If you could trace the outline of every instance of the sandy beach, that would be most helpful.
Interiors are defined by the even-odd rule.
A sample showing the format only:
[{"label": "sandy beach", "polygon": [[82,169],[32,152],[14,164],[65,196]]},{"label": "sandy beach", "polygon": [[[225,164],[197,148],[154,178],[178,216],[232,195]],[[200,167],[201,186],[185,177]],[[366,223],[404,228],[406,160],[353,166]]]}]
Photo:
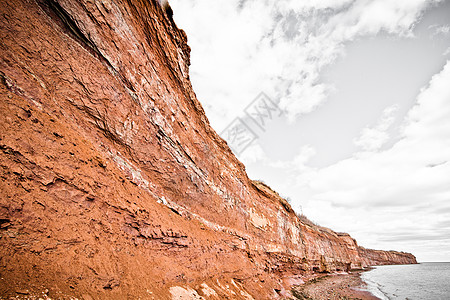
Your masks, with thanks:
[{"label": "sandy beach", "polygon": [[375,300],[379,299],[364,289],[365,284],[360,277],[361,271],[355,271],[348,274],[334,274],[321,277],[312,280],[300,286],[295,287],[292,291],[294,296],[298,299],[330,300],[345,299]]}]

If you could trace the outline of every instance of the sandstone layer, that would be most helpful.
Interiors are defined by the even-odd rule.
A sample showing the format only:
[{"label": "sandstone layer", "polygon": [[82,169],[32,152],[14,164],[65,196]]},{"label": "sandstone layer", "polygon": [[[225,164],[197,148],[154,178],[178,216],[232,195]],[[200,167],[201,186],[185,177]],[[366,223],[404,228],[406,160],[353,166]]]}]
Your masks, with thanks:
[{"label": "sandstone layer", "polygon": [[376,251],[362,248],[350,236],[308,223],[297,216],[288,203],[268,187],[247,177],[244,166],[234,156],[225,141],[211,128],[189,80],[189,49],[186,34],[174,24],[170,8],[154,0],[3,0],[0,9],[0,297],[11,296],[98,299],[168,299],[181,296],[196,299],[251,298],[264,299],[283,297],[291,284],[300,283],[316,272],[330,272],[381,264],[416,263],[413,255],[401,252]]}]

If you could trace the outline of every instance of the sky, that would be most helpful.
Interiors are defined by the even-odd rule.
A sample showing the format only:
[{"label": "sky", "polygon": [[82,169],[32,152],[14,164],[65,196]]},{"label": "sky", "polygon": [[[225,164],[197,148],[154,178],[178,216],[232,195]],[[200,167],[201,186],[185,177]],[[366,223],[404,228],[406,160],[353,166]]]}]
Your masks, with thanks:
[{"label": "sky", "polygon": [[177,25],[186,31],[191,49],[190,77],[195,91],[213,127],[228,143],[236,155],[245,165],[250,178],[262,180],[289,200],[294,209],[323,226],[349,233],[365,248],[406,251],[415,254],[419,261],[450,261],[450,0],[215,0],[170,0]]}]

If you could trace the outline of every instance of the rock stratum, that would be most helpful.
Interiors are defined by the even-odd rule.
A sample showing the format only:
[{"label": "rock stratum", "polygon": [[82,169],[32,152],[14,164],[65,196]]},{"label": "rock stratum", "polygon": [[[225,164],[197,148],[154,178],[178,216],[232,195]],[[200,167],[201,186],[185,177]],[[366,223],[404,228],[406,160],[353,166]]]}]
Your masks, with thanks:
[{"label": "rock stratum", "polygon": [[369,250],[361,247],[348,235],[312,224],[298,217],[287,202],[263,183],[249,180],[242,163],[237,160],[226,143],[211,127],[192,89],[189,77],[189,48],[186,35],[173,21],[170,8],[150,0],[11,0],[0,4],[0,177],[0,296],[95,299],[264,299],[288,297],[290,285],[303,282],[318,272],[344,271],[371,265],[416,263],[415,256],[402,252]]}]

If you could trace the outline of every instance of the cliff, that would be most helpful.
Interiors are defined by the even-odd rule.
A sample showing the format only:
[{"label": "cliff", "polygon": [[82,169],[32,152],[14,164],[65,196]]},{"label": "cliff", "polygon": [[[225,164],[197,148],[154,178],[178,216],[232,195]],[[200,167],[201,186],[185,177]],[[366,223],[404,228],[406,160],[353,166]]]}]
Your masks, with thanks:
[{"label": "cliff", "polygon": [[211,127],[189,81],[189,49],[185,33],[174,24],[169,7],[164,10],[156,0],[14,0],[3,2],[0,8],[0,257],[0,296],[100,299],[169,299],[173,297],[202,298],[279,298],[294,283],[300,283],[318,272],[330,272],[378,264],[415,263],[415,257],[407,253],[377,251],[360,248],[352,237],[301,220],[284,199],[263,184],[249,179],[243,166],[232,153],[226,143]]}]

